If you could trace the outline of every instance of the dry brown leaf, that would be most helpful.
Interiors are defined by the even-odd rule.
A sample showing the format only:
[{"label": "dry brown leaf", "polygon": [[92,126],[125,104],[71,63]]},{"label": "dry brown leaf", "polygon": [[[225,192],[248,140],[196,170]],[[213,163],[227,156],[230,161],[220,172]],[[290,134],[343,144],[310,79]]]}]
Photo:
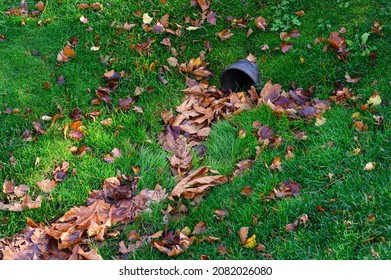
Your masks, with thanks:
[{"label": "dry brown leaf", "polygon": [[230,29],[226,29],[216,33],[216,36],[222,41],[224,41],[229,39],[235,34],[233,33],[232,33]]},{"label": "dry brown leaf", "polygon": [[49,193],[55,189],[55,182],[54,180],[50,180],[46,179],[39,182],[37,182],[38,187],[45,193]]},{"label": "dry brown leaf", "polygon": [[205,223],[202,221],[198,223],[197,224],[194,229],[192,233],[193,234],[201,234],[205,232],[206,230],[207,232],[207,227]]},{"label": "dry brown leaf", "polygon": [[281,171],[283,171],[283,169],[281,165],[281,158],[279,157],[275,157],[273,160],[273,161],[269,168],[270,171],[273,172],[276,170]]},{"label": "dry brown leaf", "polygon": [[242,244],[242,245],[246,244],[247,239],[248,235],[249,229],[248,227],[241,227],[238,233],[240,238],[240,240]]},{"label": "dry brown leaf", "polygon": [[267,24],[266,20],[262,17],[260,17],[262,16],[258,17],[255,19],[255,23],[256,27],[257,27],[263,31],[265,31],[268,24]]},{"label": "dry brown leaf", "polygon": [[208,176],[209,171],[210,171],[208,167],[203,166],[192,172],[186,177],[179,182],[175,187],[169,196],[170,200],[176,197],[184,196],[183,197],[192,199],[196,196],[202,195],[211,187],[222,184],[226,183],[228,181],[226,176],[220,175],[216,175]]},{"label": "dry brown leaf", "polygon": [[253,191],[253,190],[250,186],[246,185],[248,186],[243,187],[241,191],[241,195],[249,197],[252,195]]},{"label": "dry brown leaf", "polygon": [[362,78],[351,78],[349,74],[346,72],[345,75],[346,82],[351,83],[356,83]]},{"label": "dry brown leaf", "polygon": [[291,180],[288,180],[280,184],[280,186],[278,190],[274,189],[273,190],[270,194],[270,197],[275,198],[273,197],[279,198],[283,198],[293,196],[298,196],[300,193],[301,186],[298,183]]}]

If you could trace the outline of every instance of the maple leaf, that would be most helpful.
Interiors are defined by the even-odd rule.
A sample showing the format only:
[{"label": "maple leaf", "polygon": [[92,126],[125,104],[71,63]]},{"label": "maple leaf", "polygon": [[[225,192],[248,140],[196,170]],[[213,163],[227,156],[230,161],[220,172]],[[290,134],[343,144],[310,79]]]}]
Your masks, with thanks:
[{"label": "maple leaf", "polygon": [[89,237],[95,237],[96,240],[104,241],[104,235],[108,227],[110,227],[112,223],[112,219],[109,211],[110,209],[110,205],[102,200],[97,200],[89,206],[74,207],[64,214],[58,221],[47,228],[46,233],[51,236],[59,240],[59,248],[62,249],[67,248],[80,242],[82,235],[86,232]]}]

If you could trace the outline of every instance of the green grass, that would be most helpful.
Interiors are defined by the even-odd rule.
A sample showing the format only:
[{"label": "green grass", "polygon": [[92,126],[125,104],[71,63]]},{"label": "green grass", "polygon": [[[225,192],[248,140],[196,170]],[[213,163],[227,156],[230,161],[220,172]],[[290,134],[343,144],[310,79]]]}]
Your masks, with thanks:
[{"label": "green grass", "polygon": [[[186,26],[183,15],[198,20],[200,8],[188,6],[190,1],[132,1],[110,0],[105,2],[103,11],[78,11],[75,4],[93,1],[48,1],[47,10],[35,19],[26,20],[26,26],[21,27],[21,17],[4,15],[6,10],[18,6],[20,1],[5,0],[0,3],[0,32],[8,38],[0,43],[0,166],[1,182],[14,179],[16,184],[28,184],[30,196],[43,195],[42,208],[20,212],[0,212],[0,238],[14,235],[26,226],[26,216],[38,222],[50,223],[75,206],[83,205],[90,191],[98,189],[105,178],[116,176],[118,170],[131,176],[133,166],[140,166],[139,189],[161,185],[169,191],[175,186],[176,180],[171,174],[167,153],[159,145],[157,139],[164,126],[159,113],[180,104],[184,94],[180,91],[186,87],[184,77],[177,71],[164,74],[169,84],[164,87],[157,79],[157,70],[173,54],[159,42],[169,36],[172,46],[179,52],[178,59],[181,64],[199,56],[206,40],[211,42],[212,50],[206,53],[206,60],[214,74],[210,83],[219,87],[219,75],[225,67],[251,53],[257,56],[263,84],[270,79],[287,90],[291,87],[315,88],[315,97],[327,100],[337,82],[345,81],[345,73],[362,78],[358,83],[348,85],[360,99],[349,105],[333,105],[325,115],[326,123],[318,128],[313,121],[295,120],[275,116],[267,107],[261,106],[214,124],[206,142],[207,154],[194,159],[195,167],[207,165],[229,177],[240,160],[255,157],[257,142],[252,124],[255,120],[268,125],[286,141],[277,149],[265,149],[253,167],[229,183],[213,188],[198,205],[184,199],[179,202],[166,201],[153,205],[150,212],[144,213],[132,224],[114,226],[113,230],[120,229],[121,234],[100,243],[90,240],[105,260],[119,258],[118,243],[126,240],[130,231],[135,230],[141,235],[150,235],[160,230],[180,230],[187,226],[192,230],[201,220],[209,227],[204,235],[221,237],[221,243],[196,242],[176,259],[199,259],[201,254],[213,259],[264,259],[263,254],[240,245],[238,230],[247,225],[273,259],[374,259],[371,249],[379,253],[381,259],[391,259],[391,166],[390,57],[391,7],[388,1],[293,1],[212,1],[211,9],[217,14],[217,26],[205,23],[196,31],[183,30],[183,37],[145,32],[141,27],[142,19],[134,16],[134,12],[148,13],[156,19],[169,13],[171,22]],[[369,31],[375,20],[381,23],[385,36],[370,35],[368,45],[377,49],[377,57],[374,65],[369,57],[352,50],[347,63],[340,62],[331,50],[323,52],[324,44],[313,44],[317,37],[328,37],[330,32],[345,27],[347,31],[343,36],[353,41],[357,37]],[[300,31],[300,37],[290,39],[295,48],[285,54],[271,49],[280,46],[279,31],[261,31],[255,27],[254,18],[262,15],[270,24],[283,16],[274,13],[279,4],[285,6],[284,13],[292,17],[296,11],[304,10],[306,15],[298,18],[301,26],[289,26]],[[112,96],[112,105],[91,106],[95,88],[103,84],[102,74],[112,69],[129,73]],[[77,107],[85,113],[101,109],[101,116],[94,120],[82,117],[87,136],[78,142],[63,136],[64,125],[71,123],[69,112]],[[63,161],[68,161],[77,174],[64,180],[50,195],[41,193],[35,182],[51,177],[52,169]],[[260,199],[288,178],[302,185],[299,197],[265,202]],[[63,65],[57,65],[56,55],[74,35],[79,39],[75,58]],[[168,259],[146,244],[131,255],[130,259]],[[21,135],[27,129],[33,130],[32,121],[43,122],[48,134],[37,136],[30,142],[23,141]],[[118,101],[131,95],[144,113],[115,111]],[[162,210],[182,203],[190,209],[186,214],[172,217],[164,224]],[[246,39],[247,30],[231,26],[226,17],[243,18],[248,15],[253,34]],[[376,89],[382,97],[382,106],[365,111],[360,108]],[[309,214],[309,223],[293,232],[287,232],[284,227],[302,214]],[[140,55],[129,46],[145,42],[149,38],[155,38],[150,55]],[[354,130],[352,115],[360,111],[360,118],[370,127],[366,133]],[[64,116],[50,128],[50,122],[41,121],[41,116],[58,114],[57,103],[64,109]],[[114,148],[121,149],[123,156],[110,165],[102,160]],[[281,156],[283,171],[272,173],[264,166]],[[74,156],[68,149],[73,145],[79,147],[83,144],[91,148],[83,157]],[[227,41],[220,41],[214,33],[230,27],[235,35]],[[116,34],[115,24],[137,23],[132,30]],[[111,66],[102,65],[99,55],[117,58]],[[305,142],[294,138],[293,130],[304,131],[308,138]],[[225,209],[229,214],[222,220],[216,219],[214,209]],[[255,190],[249,198],[239,193],[246,184]],[[87,17],[93,30],[89,33],[79,19],[81,15]],[[285,159],[287,145],[295,146],[293,160]],[[154,88],[136,97],[134,93],[135,87]],[[223,242],[229,252],[222,257],[216,249]],[[384,118],[382,126],[374,125],[373,115],[380,115]],[[374,171],[362,171],[367,162],[376,162]],[[20,109],[20,114],[5,114],[6,107]],[[101,126],[100,121],[112,117],[112,126]],[[100,40],[100,50],[96,52],[90,50],[96,40]],[[60,75],[65,76],[65,84],[61,86],[55,83]],[[239,129],[247,130],[246,138],[238,138]],[[15,166],[9,162],[11,152],[17,160]],[[155,70],[143,70],[143,65],[148,67],[155,62]],[[52,20],[40,28],[37,21]],[[262,51],[259,46],[269,44],[270,50]],[[354,156],[353,150],[359,147],[363,153]],[[44,89],[44,82],[49,82],[51,89]],[[37,56],[31,55],[32,51],[39,51]],[[36,1],[29,1],[30,9]],[[331,183],[328,174],[334,174]],[[320,213],[318,206],[326,210]],[[41,160],[35,165],[37,157]]]}]

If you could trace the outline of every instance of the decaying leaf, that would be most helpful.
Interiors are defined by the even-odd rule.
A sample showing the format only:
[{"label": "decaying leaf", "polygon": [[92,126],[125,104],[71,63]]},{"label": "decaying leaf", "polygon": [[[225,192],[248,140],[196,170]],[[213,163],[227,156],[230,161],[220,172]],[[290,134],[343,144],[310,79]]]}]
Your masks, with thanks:
[{"label": "decaying leaf", "polygon": [[299,225],[303,224],[304,226],[309,220],[308,215],[306,214],[302,214],[299,218],[292,223],[286,225],[285,228],[288,231],[293,231],[297,229]]},{"label": "decaying leaf", "polygon": [[180,254],[185,250],[189,248],[194,238],[190,238],[178,230],[176,233],[170,232],[160,240],[152,240],[150,244],[154,248],[165,254],[170,257],[174,257]]},{"label": "decaying leaf", "polygon": [[280,184],[280,187],[277,189],[273,189],[271,193],[268,195],[272,198],[276,197],[277,198],[283,198],[293,196],[298,196],[300,193],[301,186],[298,183],[291,180],[288,180]]}]

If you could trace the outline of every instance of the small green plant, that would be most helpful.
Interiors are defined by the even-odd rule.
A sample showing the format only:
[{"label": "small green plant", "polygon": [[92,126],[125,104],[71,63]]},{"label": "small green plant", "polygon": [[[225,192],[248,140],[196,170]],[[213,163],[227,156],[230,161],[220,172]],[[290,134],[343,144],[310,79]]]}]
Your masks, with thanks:
[{"label": "small green plant", "polygon": [[292,6],[295,2],[295,0],[284,0],[279,4],[277,5],[272,7],[271,9],[275,18],[272,22],[271,31],[286,31],[296,26],[300,26],[301,25],[301,21],[300,21],[298,16],[292,13],[294,12]]},{"label": "small green plant", "polygon": [[367,56],[371,54],[369,53],[376,51],[376,47],[374,46],[368,45],[368,40],[371,34],[372,33],[365,33],[360,36],[359,34],[356,35],[354,40],[348,40],[346,41],[349,48],[348,49],[351,53],[352,55],[356,55]]},{"label": "small green plant", "polygon": [[318,29],[323,30],[329,30],[332,26],[329,20],[319,19],[318,20]]}]

